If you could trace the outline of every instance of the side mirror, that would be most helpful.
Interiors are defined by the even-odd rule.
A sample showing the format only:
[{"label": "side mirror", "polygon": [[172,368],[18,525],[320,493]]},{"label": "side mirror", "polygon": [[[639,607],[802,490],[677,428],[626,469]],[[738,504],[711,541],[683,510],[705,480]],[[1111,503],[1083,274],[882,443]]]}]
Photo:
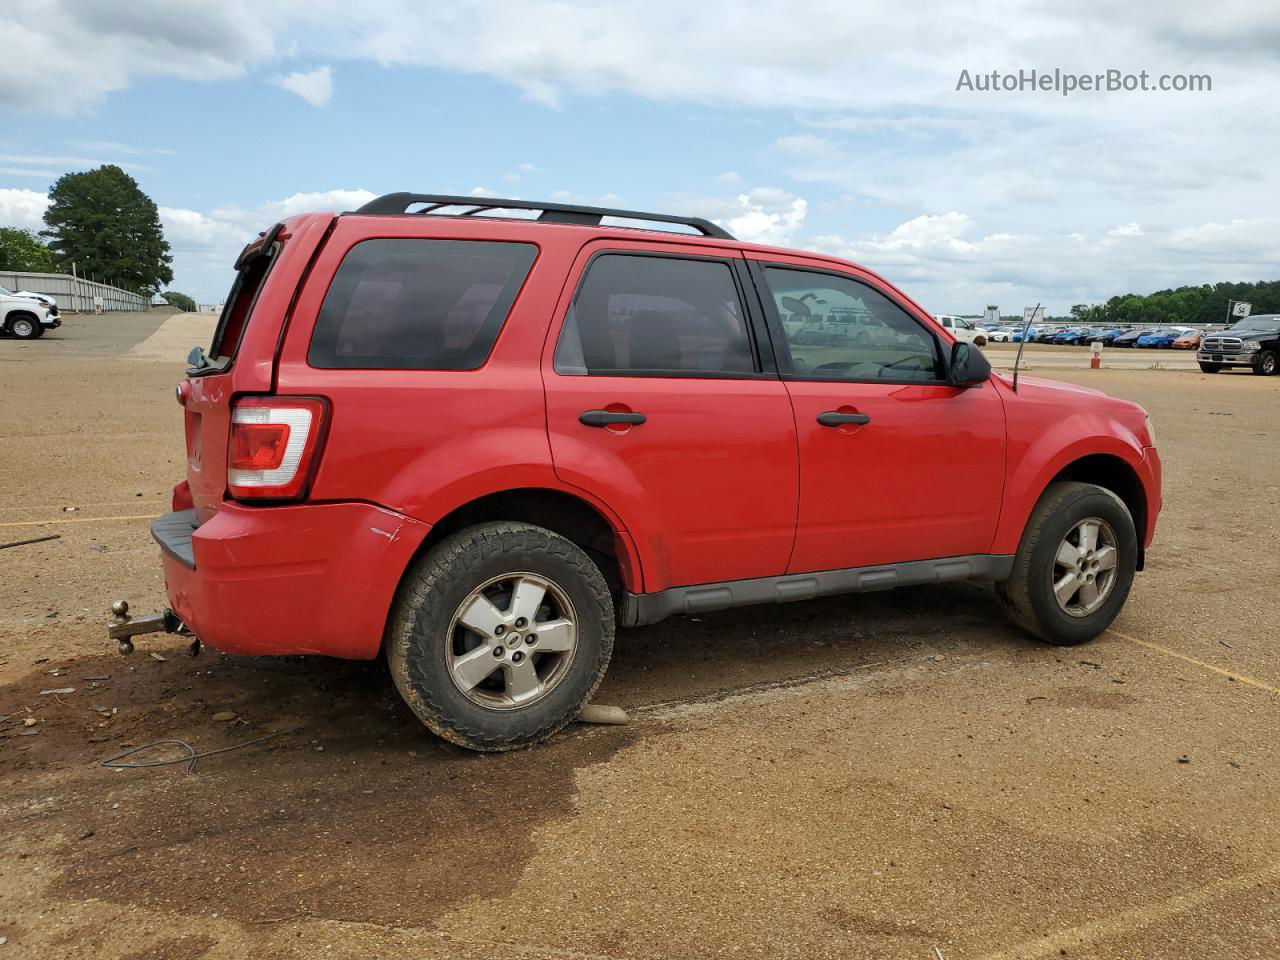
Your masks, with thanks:
[{"label": "side mirror", "polygon": [[978,385],[990,379],[992,368],[984,353],[976,347],[966,342],[957,342],[953,346],[948,367],[948,382],[954,387],[966,387]]}]

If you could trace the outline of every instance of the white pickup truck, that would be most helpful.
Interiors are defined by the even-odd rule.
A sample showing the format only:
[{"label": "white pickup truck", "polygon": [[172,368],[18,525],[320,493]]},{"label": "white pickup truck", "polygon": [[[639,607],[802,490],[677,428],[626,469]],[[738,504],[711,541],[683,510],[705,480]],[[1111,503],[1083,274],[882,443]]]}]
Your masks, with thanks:
[{"label": "white pickup truck", "polygon": [[61,325],[61,318],[56,304],[46,305],[45,298],[27,294],[15,294],[0,286],[0,331],[21,339],[34,339],[43,335],[46,330],[56,328]]},{"label": "white pickup truck", "polygon": [[935,319],[958,341],[968,342],[980,347],[985,346],[988,341],[988,337],[986,331],[976,327],[972,321],[958,316],[950,315],[935,315]]}]

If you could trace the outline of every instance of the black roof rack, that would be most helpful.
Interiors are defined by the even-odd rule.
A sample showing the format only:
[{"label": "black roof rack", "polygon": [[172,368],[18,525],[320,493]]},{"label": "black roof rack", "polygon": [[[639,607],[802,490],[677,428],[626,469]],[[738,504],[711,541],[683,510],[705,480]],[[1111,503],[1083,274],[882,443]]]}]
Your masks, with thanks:
[{"label": "black roof rack", "polygon": [[702,218],[690,217],[560,203],[470,196],[451,196],[398,192],[381,196],[364,204],[355,212],[359,214],[405,214],[410,206],[425,203],[425,207],[414,214],[431,214],[443,208],[459,206],[471,208],[457,216],[471,216],[490,210],[516,209],[541,211],[538,221],[598,226],[604,217],[675,224],[692,227],[705,236],[728,240],[736,239],[720,226]]}]

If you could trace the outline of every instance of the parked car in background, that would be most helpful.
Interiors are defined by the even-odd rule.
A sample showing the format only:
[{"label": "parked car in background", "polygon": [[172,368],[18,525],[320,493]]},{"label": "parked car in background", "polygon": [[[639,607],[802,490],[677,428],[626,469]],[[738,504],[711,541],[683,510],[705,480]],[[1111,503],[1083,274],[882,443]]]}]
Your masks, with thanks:
[{"label": "parked car in background", "polygon": [[988,339],[993,342],[1010,342],[1013,334],[1017,328],[1006,325],[991,327],[986,328]]},{"label": "parked car in background", "polygon": [[1139,328],[1126,331],[1116,336],[1111,344],[1116,347],[1135,347],[1138,339],[1149,332],[1154,328]]},{"label": "parked car in background", "polygon": [[1088,344],[1096,338],[1097,331],[1091,328],[1075,328],[1060,333],[1054,342],[1063,344],[1074,345]]},{"label": "parked car in background", "polygon": [[943,328],[959,341],[972,343],[980,347],[986,344],[988,338],[985,330],[977,328],[973,322],[962,317],[951,315],[935,315],[935,318]]},{"label": "parked car in background", "polygon": [[1093,339],[1103,343],[1105,345],[1112,345],[1117,337],[1125,331],[1121,328],[1110,328],[1096,331]]},{"label": "parked car in background", "polygon": [[56,306],[48,307],[38,299],[31,296],[12,293],[0,286],[0,331],[20,339],[34,339],[43,335],[47,330],[56,328],[62,324]]},{"label": "parked car in background", "polygon": [[1173,342],[1172,347],[1176,349],[1194,349],[1198,347],[1202,338],[1202,333],[1193,329],[1192,331],[1180,334]]},{"label": "parked car in background", "polygon": [[1256,375],[1274,376],[1280,368],[1280,314],[1264,314],[1248,318],[1230,329],[1207,334],[1203,337],[1197,352],[1197,357],[1201,370],[1207,373],[1216,373],[1225,367],[1250,367]]},{"label": "parked car in background", "polygon": [[[1119,614],[1151,542],[1161,504],[1161,466],[1149,418],[1140,405],[1069,384],[994,374],[982,351],[956,337],[885,279],[844,259],[742,243],[708,220],[528,201],[397,193],[377,198],[352,214],[298,214],[270,228],[240,254],[232,293],[207,350],[195,348],[177,392],[188,454],[167,515],[154,519],[170,610],[133,620],[122,602],[108,631],[127,649],[142,632],[185,632],[230,654],[384,658],[406,704],[432,731],[465,748],[500,752],[545,740],[580,714],[610,663],[616,629],[723,608],[950,580],[993,581],[1000,605],[1020,628],[1049,643],[1072,646],[1098,636]],[[836,327],[821,344],[799,343],[783,320],[800,302],[869,319]],[[609,217],[652,222],[651,230],[608,226]],[[700,236],[659,231],[674,222]],[[538,221],[499,214],[541,211]]]},{"label": "parked car in background", "polygon": [[1053,342],[1057,335],[1068,329],[1065,325],[1052,325],[1038,328],[1037,332],[1033,339],[1034,342],[1047,343]]},{"label": "parked car in background", "polygon": [[1135,346],[1141,348],[1170,348],[1177,337],[1181,335],[1179,331],[1169,328],[1159,328],[1148,331],[1137,338]]},{"label": "parked car in background", "polygon": [[1034,342],[1039,331],[1038,326],[1032,325],[1025,329],[1019,325],[1014,328],[1010,334],[1010,342],[1022,342],[1025,334],[1025,338],[1027,342]]}]

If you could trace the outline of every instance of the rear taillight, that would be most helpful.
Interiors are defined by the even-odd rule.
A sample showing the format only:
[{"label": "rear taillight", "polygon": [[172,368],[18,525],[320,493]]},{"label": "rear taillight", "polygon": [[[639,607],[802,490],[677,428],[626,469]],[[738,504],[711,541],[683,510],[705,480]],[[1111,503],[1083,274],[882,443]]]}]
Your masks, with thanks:
[{"label": "rear taillight", "polygon": [[230,494],[237,499],[294,499],[304,495],[318,458],[318,449],[326,425],[327,403],[318,398],[272,397],[247,397],[239,399],[233,407],[228,460],[227,482]]}]

